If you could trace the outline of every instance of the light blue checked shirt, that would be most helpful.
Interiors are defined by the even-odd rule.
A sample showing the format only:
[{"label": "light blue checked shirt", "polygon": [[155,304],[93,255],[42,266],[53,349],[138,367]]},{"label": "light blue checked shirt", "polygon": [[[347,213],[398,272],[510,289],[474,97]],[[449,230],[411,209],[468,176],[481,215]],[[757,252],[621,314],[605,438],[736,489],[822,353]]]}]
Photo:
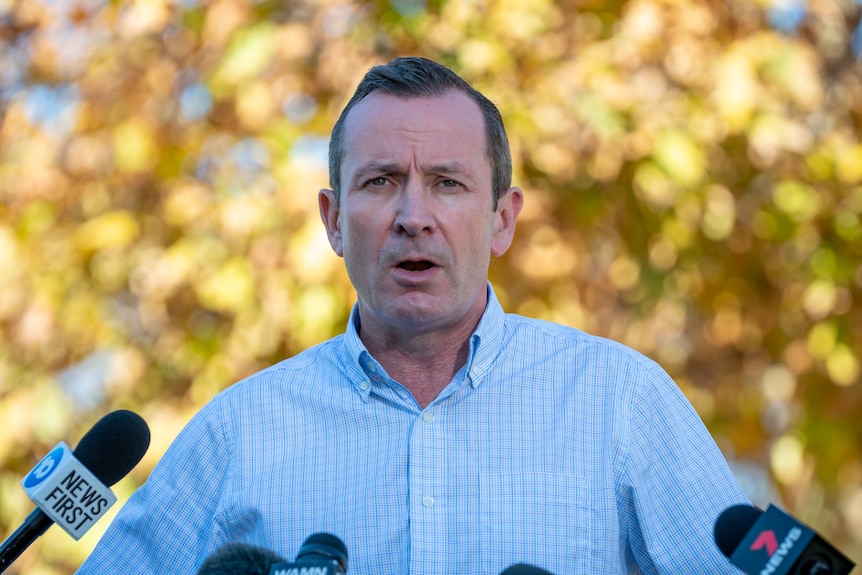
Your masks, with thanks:
[{"label": "light blue checked shirt", "polygon": [[205,558],[225,541],[242,541],[270,549],[291,560],[307,535],[323,530],[342,537],[349,551],[348,573],[359,575],[496,574],[518,561],[532,564],[557,574],[737,574],[713,543],[712,524],[723,508],[747,501],[702,422],[673,381],[657,364],[623,345],[558,325],[504,313],[490,287],[488,307],[470,342],[468,361],[426,410],[370,356],[358,337],[355,307],[346,333],[260,372],[220,393],[193,418],[156,466],[145,485],[131,497],[79,573],[194,574]]}]

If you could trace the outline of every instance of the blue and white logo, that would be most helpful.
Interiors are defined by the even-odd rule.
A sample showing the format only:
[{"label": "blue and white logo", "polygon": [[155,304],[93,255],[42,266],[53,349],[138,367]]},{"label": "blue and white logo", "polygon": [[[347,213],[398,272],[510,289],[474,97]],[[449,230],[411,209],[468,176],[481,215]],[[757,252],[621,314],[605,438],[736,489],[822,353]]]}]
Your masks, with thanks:
[{"label": "blue and white logo", "polygon": [[59,445],[41,460],[24,479],[23,484],[26,489],[30,489],[37,486],[47,479],[51,474],[59,465],[62,460],[65,451],[63,446]]},{"label": "blue and white logo", "polygon": [[39,462],[21,482],[27,495],[46,516],[77,540],[116,502],[116,497],[85,465],[78,461],[73,452],[62,440],[52,451]]}]

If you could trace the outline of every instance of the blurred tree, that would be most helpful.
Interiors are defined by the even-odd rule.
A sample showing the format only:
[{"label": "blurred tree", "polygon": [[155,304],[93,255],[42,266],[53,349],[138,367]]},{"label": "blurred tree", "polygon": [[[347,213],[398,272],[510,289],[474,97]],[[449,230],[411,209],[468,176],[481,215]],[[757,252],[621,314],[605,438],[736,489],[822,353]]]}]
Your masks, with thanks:
[{"label": "blurred tree", "polygon": [[[407,0],[377,1],[167,0],[8,0],[0,3],[0,293],[0,418],[12,432],[0,439],[0,531],[8,535],[32,507],[17,482],[61,438],[73,444],[106,411],[124,406],[140,412],[153,428],[153,444],[144,462],[116,487],[122,501],[142,481],[174,436],[201,404],[232,382],[341,331],[355,296],[339,261],[330,251],[317,216],[316,190],[327,186],[326,145],[336,115],[367,68],[397,55],[419,54],[447,63],[500,105],[510,133],[518,182],[528,199],[513,249],[492,266],[492,278],[507,309],[557,321],[620,340],[655,358],[677,379],[733,463],[756,503],[775,500],[829,537],[857,561],[862,560],[862,388],[859,381],[862,332],[862,83],[860,5],[849,0],[789,1],[773,0]],[[40,575],[71,573],[98,540],[107,520],[76,544],[55,527],[9,571]]]}]

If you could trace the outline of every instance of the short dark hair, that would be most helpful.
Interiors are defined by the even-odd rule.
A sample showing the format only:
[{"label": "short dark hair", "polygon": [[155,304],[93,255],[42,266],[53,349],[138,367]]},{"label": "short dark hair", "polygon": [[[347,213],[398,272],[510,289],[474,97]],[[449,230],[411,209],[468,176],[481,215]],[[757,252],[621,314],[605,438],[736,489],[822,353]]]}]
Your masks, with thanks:
[{"label": "short dark hair", "polygon": [[501,195],[511,186],[512,170],[511,152],[500,112],[491,101],[450,69],[434,61],[419,57],[398,57],[386,64],[372,67],[366,74],[334,125],[329,144],[329,169],[330,185],[334,192],[337,200],[340,200],[341,184],[340,171],[344,153],[344,132],[347,115],[352,108],[365,97],[376,91],[404,98],[419,97],[439,97],[451,90],[457,90],[467,95],[479,106],[484,118],[486,137],[486,154],[491,167],[494,211]]}]

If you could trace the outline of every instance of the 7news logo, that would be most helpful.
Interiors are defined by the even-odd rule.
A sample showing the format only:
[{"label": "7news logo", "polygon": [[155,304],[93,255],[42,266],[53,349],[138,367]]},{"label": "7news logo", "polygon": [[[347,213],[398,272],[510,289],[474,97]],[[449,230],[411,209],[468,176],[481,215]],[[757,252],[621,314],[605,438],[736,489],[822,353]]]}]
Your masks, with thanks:
[{"label": "7news logo", "polygon": [[731,562],[745,573],[753,575],[787,575],[791,573],[833,573],[837,575],[848,575],[855,564],[826,542],[812,529],[806,526],[774,505],[769,505],[767,509],[759,516],[730,556]]},{"label": "7news logo", "polygon": [[771,575],[775,573],[777,569],[789,554],[798,540],[802,537],[803,533],[801,529],[797,527],[792,527],[784,539],[779,545],[776,533],[772,530],[765,530],[759,533],[750,547],[750,551],[755,552],[762,549],[765,550],[769,559],[761,571],[759,575]]}]

